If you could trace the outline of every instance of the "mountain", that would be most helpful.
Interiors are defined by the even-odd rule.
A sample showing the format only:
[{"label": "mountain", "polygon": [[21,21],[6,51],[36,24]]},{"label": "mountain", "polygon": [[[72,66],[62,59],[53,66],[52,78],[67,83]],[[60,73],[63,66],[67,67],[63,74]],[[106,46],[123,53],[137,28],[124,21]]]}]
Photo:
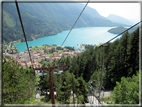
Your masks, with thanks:
[{"label": "mountain", "polygon": [[[50,35],[54,35],[64,30],[67,30],[71,28],[81,12],[85,5],[80,3],[18,3],[22,19],[26,35],[28,41],[42,37],[48,36]],[[17,40],[21,39],[22,43],[24,40],[24,38],[16,7],[15,4],[16,3],[3,3],[3,38],[4,42],[8,42]],[[103,26],[119,26],[123,24],[117,24],[112,22],[106,18],[102,16],[94,9],[88,6],[87,6],[77,23],[76,22],[75,28],[80,27],[93,27],[98,26],[96,27]]]},{"label": "mountain", "polygon": [[134,23],[127,19],[120,16],[114,15],[115,14],[110,14],[107,18],[111,21],[115,23],[119,23],[129,25],[133,25]]},{"label": "mountain", "polygon": [[119,34],[127,29],[127,28],[122,27],[124,26],[118,26],[120,27],[113,28],[108,30],[108,32],[115,34]]},{"label": "mountain", "polygon": [[[122,33],[124,31],[128,29],[123,27],[124,26],[118,26],[120,27],[113,28],[108,30],[109,33],[118,34]],[[139,26],[138,25],[129,30],[128,31],[130,34],[136,30]]]}]

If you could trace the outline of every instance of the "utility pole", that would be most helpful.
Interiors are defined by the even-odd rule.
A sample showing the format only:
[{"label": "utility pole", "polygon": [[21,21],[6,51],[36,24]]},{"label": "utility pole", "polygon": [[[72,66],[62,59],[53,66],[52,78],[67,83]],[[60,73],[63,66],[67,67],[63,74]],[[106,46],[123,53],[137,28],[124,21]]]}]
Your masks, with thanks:
[{"label": "utility pole", "polygon": [[67,68],[66,64],[63,65],[59,66],[54,66],[52,67],[48,66],[50,67],[38,68],[34,68],[34,70],[42,70],[40,69],[44,70],[49,71],[50,79],[50,86],[51,88],[50,89],[52,101],[53,107],[55,107],[54,103],[55,105],[55,99],[54,92],[53,83],[52,72],[54,69],[63,68],[63,70],[66,70]]}]

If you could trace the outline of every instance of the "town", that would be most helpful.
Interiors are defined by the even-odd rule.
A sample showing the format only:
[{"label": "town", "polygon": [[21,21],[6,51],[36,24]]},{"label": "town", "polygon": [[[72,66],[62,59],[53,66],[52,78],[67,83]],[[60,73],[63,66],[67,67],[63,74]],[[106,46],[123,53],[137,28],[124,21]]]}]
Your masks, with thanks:
[{"label": "town", "polygon": [[3,49],[3,53],[4,59],[5,57],[8,61],[8,57],[12,58],[13,59],[18,63],[24,68],[29,67],[33,65],[35,67],[41,67],[42,65],[42,61],[45,61],[47,63],[51,63],[55,60],[58,60],[62,58],[60,57],[64,57],[71,56],[69,57],[73,58],[73,56],[77,56],[79,54],[83,52],[82,50],[81,52],[81,50],[70,47],[66,47],[54,45],[45,45],[41,46],[29,47],[29,50],[31,55],[32,63],[31,63],[28,50],[23,51],[25,52],[21,52],[19,53],[15,47],[11,48],[11,50],[7,54]]}]

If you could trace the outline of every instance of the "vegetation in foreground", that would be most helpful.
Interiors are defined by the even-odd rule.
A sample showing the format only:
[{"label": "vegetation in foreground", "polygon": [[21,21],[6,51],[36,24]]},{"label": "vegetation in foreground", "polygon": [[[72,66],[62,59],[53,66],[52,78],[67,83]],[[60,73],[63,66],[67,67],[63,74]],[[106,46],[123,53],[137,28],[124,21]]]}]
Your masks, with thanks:
[{"label": "vegetation in foreground", "polygon": [[123,77],[121,78],[121,82],[116,82],[116,87],[115,85],[114,90],[112,94],[113,102],[114,100],[115,104],[139,104],[139,72],[136,73],[138,74],[131,76],[133,77],[126,77],[128,78]]},{"label": "vegetation in foreground", "polygon": [[3,89],[2,92],[2,103],[5,104],[24,104],[26,101],[32,99],[30,98],[34,98],[36,82],[35,83],[36,79],[33,72],[32,68],[25,68],[27,69],[20,68],[20,67],[14,60],[10,59],[6,60],[7,59],[3,59],[2,66],[2,81],[3,79],[2,84]]},{"label": "vegetation in foreground", "polygon": [[123,77],[121,78],[121,82],[116,82],[116,86],[115,86],[113,91],[109,97],[105,97],[100,100],[108,104],[139,104],[139,73],[137,70],[137,74],[132,76],[133,77],[126,77],[128,78]]},{"label": "vegetation in foreground", "polygon": [[[107,47],[104,47],[105,59],[103,78],[103,86],[107,89],[113,89],[114,91],[112,96],[116,104],[124,103],[133,104],[138,104],[139,100],[138,95],[138,75],[136,71],[138,71],[139,60],[139,29],[131,34],[127,32],[119,39],[112,43],[108,43]],[[76,103],[76,101],[81,104],[87,103],[87,92],[88,86],[87,82],[91,79],[94,79],[100,82],[102,66],[103,56],[103,48],[98,48],[94,49],[92,48],[89,50],[87,50],[83,53],[77,56],[72,58],[68,57],[66,58],[64,57],[59,60],[56,60],[49,66],[54,66],[60,64],[65,64],[70,68],[66,71],[61,74],[53,74],[53,84],[57,93],[57,100],[63,103],[63,104]],[[37,82],[34,82],[35,76],[33,76],[33,72],[31,68],[22,69],[21,67],[12,60],[7,61],[3,59],[2,69],[3,81],[3,100],[2,100],[4,104],[20,104],[18,103],[24,104],[28,100],[34,96],[35,88],[33,87],[37,85]],[[43,92],[47,92],[50,86],[49,81],[49,75],[40,77],[39,86],[43,87],[42,88],[41,92],[46,96],[45,97],[46,102],[50,101],[51,99],[50,95],[44,94]],[[42,66],[48,66],[45,62]],[[128,101],[125,100],[128,99]]]}]

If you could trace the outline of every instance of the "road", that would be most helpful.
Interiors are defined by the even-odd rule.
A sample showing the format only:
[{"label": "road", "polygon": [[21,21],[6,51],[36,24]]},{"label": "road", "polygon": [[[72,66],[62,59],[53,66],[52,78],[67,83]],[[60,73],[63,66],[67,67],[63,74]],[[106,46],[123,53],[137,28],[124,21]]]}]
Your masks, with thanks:
[{"label": "road", "polygon": [[36,99],[40,99],[41,98],[40,95],[40,91],[38,90],[36,95]]},{"label": "road", "polygon": [[[89,102],[92,106],[96,106],[94,107],[99,106],[99,101],[96,99],[97,98],[91,95],[89,96],[88,97]],[[100,96],[101,98],[104,97],[102,98],[106,97],[110,96],[110,95],[112,91],[113,90],[108,90],[110,91],[103,91],[105,92],[101,91]],[[99,92],[95,92],[97,93],[94,95],[99,96]],[[106,105],[106,103],[102,102],[101,103],[102,105]]]},{"label": "road", "polygon": [[[107,97],[109,97],[112,91],[113,90],[108,90],[110,91],[103,91],[105,92],[101,91],[100,96],[100,98]],[[99,96],[99,92],[96,92],[96,96]]]},{"label": "road", "polygon": [[98,105],[99,103],[99,101],[95,98],[97,97],[92,96],[88,96],[89,103],[94,105]]}]

